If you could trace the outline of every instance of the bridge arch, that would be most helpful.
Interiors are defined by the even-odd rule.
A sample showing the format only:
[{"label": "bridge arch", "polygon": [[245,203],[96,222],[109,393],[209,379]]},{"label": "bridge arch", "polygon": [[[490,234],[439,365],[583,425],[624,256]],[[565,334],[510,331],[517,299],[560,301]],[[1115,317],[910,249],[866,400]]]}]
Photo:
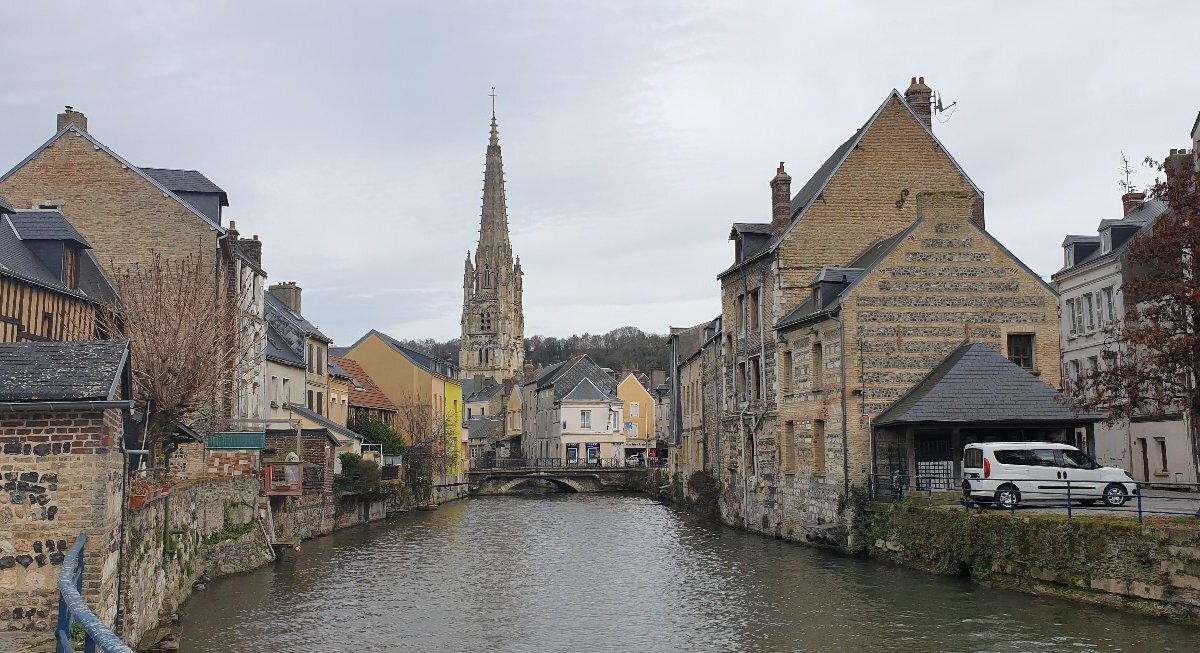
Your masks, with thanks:
[{"label": "bridge arch", "polygon": [[578,493],[587,491],[578,483],[572,479],[560,478],[548,475],[540,475],[532,474],[503,480],[497,479],[492,481],[498,485],[494,493],[497,494],[509,494],[518,486],[532,480],[539,480],[548,482],[552,484],[557,488],[568,493]]}]

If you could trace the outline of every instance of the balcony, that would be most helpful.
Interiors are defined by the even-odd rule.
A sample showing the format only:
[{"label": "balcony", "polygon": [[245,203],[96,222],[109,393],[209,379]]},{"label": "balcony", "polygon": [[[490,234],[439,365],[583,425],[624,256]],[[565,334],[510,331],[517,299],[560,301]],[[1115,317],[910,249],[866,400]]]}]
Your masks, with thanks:
[{"label": "balcony", "polygon": [[298,461],[294,462],[265,462],[262,467],[264,493],[268,496],[299,496],[303,495],[304,462]]}]

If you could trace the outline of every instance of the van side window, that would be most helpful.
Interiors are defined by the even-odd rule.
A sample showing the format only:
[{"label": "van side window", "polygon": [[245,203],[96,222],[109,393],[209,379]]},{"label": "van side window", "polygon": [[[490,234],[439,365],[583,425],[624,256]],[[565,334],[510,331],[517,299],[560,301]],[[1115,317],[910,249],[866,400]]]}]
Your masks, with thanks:
[{"label": "van side window", "polygon": [[963,466],[967,468],[983,468],[983,455],[981,449],[965,449]]},{"label": "van side window", "polygon": [[1034,449],[1029,452],[1034,461],[1030,464],[1037,466],[1050,467],[1059,467],[1054,450],[1048,449]]},{"label": "van side window", "polygon": [[1035,464],[1031,459],[1027,450],[998,450],[994,450],[994,455],[997,462],[1008,465],[1030,465]]},{"label": "van side window", "polygon": [[1061,451],[1063,462],[1063,466],[1068,468],[1089,469],[1096,469],[1100,466],[1088,456],[1080,451],[1066,449]]}]

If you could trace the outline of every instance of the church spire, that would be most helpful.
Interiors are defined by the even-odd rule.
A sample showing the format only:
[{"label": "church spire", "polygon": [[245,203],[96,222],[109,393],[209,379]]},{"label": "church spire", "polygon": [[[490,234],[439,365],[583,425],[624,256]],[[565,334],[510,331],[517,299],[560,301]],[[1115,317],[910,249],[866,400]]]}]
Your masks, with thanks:
[{"label": "church spire", "polygon": [[[476,255],[476,264],[478,268],[480,255],[485,255],[490,252],[502,256],[509,248],[509,239],[501,148],[499,142],[497,122],[494,111],[494,94],[493,97],[493,111],[489,141],[486,153],[485,174],[483,193],[479,248]],[[491,261],[494,268],[503,261]],[[511,259],[507,264],[511,268]]]}]

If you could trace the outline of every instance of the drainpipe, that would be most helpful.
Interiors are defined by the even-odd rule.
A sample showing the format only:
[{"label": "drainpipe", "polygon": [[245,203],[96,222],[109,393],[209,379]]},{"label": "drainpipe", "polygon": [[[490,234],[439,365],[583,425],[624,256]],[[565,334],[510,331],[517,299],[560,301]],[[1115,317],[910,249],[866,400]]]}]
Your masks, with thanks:
[{"label": "drainpipe", "polygon": [[837,316],[829,316],[839,324],[840,352],[840,371],[842,426],[842,442],[844,489],[845,496],[849,497],[850,484],[848,474],[848,425],[846,392],[847,388],[846,379],[845,337],[844,322],[840,315],[841,308],[839,307]]}]

